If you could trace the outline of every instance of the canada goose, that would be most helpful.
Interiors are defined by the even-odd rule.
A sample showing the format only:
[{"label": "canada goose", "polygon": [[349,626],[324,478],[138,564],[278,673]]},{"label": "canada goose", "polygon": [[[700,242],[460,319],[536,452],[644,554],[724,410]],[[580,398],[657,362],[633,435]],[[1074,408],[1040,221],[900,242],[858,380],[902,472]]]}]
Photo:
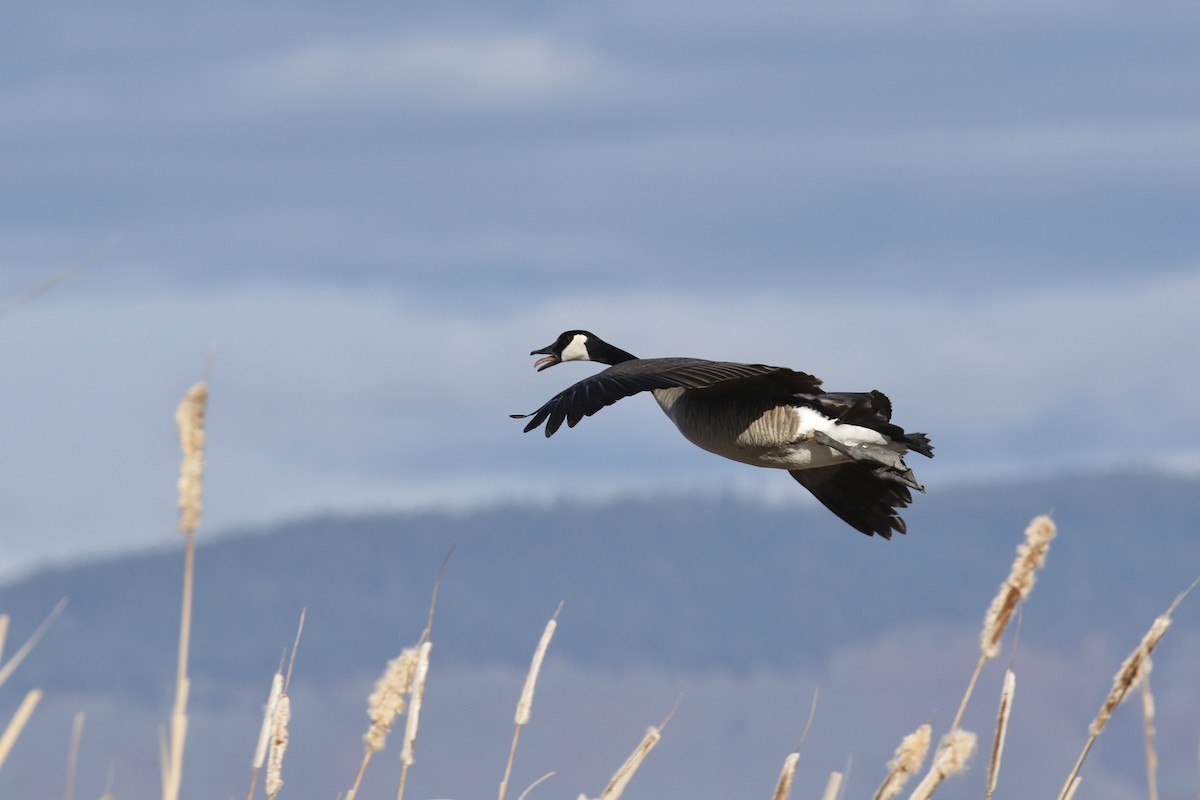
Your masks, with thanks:
[{"label": "canada goose", "polygon": [[586,331],[573,330],[562,333],[553,344],[530,353],[544,356],[533,364],[539,372],[565,361],[594,361],[609,367],[574,384],[530,414],[511,416],[518,419],[532,417],[524,428],[526,433],[545,423],[545,436],[553,435],[565,420],[569,427],[622,398],[649,390],[685,438],[707,451],[745,464],[786,470],[832,512],[860,532],[890,539],[893,531],[906,532],[905,522],[895,511],[911,504],[910,488],[924,491],[902,458],[910,450],[931,458],[933,449],[925,433],[908,433],[890,422],[892,404],[882,392],[850,393],[823,393],[820,380],[808,374],[781,367],[687,358],[640,359]]}]

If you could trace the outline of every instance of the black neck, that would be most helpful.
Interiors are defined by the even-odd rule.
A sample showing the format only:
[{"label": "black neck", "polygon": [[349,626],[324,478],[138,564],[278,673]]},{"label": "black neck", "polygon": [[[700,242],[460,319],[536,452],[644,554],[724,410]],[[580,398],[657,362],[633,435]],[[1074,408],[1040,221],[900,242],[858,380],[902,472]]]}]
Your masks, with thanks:
[{"label": "black neck", "polygon": [[638,359],[633,354],[615,347],[605,342],[594,342],[589,348],[589,356],[590,360],[608,365],[613,365],[624,362]]}]

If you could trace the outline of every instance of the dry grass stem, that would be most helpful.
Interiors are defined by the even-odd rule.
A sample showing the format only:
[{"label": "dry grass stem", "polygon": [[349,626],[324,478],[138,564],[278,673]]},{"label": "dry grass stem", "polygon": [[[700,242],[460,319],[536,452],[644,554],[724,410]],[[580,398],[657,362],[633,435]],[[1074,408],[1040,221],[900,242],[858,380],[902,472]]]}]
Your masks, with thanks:
[{"label": "dry grass stem", "polygon": [[651,726],[641,741],[632,753],[614,774],[600,796],[598,800],[617,800],[622,794],[630,781],[650,751],[654,748],[661,738],[661,732],[659,727]]},{"label": "dry grass stem", "polygon": [[32,715],[42,696],[42,690],[34,689],[28,692],[6,727],[4,731],[0,736],[0,767],[2,767],[26,724]]},{"label": "dry grass stem", "polygon": [[[0,685],[3,685],[33,649],[65,608],[69,599],[65,597],[60,600],[30,637],[0,669]],[[7,633],[8,623],[8,616],[4,615],[0,632],[0,647]]]},{"label": "dry grass stem", "polygon": [[90,266],[106,251],[117,244],[121,238],[121,234],[114,234],[89,257],[76,265],[53,276],[20,295],[7,301],[0,305],[0,317],[8,313],[20,306],[51,290],[60,283],[66,280]]},{"label": "dry grass stem", "polygon": [[1030,594],[1035,583],[1037,571],[1044,565],[1050,544],[1056,534],[1056,527],[1050,516],[1042,515],[1033,519],[1025,531],[1025,540],[1017,549],[1017,554],[1007,578],[1001,585],[986,613],[981,636],[981,654],[950,728],[954,732],[962,721],[965,710],[984,664],[998,653],[1001,639],[1019,603]]},{"label": "dry grass stem", "polygon": [[0,664],[3,664],[3,652],[9,626],[10,618],[8,614],[0,614]]},{"label": "dry grass stem", "polygon": [[547,650],[557,626],[557,618],[562,606],[561,602],[552,618],[547,624],[535,650],[518,703],[515,715],[515,728],[506,765],[499,789],[499,800],[505,800],[509,780],[522,727],[529,723],[536,684]]},{"label": "dry grass stem", "polygon": [[914,732],[904,737],[895,752],[894,758],[887,763],[889,773],[875,794],[874,800],[891,800],[901,792],[909,777],[921,769],[931,742],[932,726],[927,723],[922,725]]},{"label": "dry grass stem", "polygon": [[1135,689],[1150,672],[1150,655],[1171,624],[1171,615],[1186,596],[1200,582],[1199,579],[1178,595],[1164,614],[1155,619],[1150,628],[1139,643],[1122,664],[1114,677],[1113,685],[1089,728],[1089,736],[1059,795],[1059,800],[1066,800],[1096,739],[1102,732],[1116,707],[1122,703],[1130,690]]},{"label": "dry grass stem", "polygon": [[798,751],[794,751],[786,757],[773,795],[771,800],[788,800],[797,768],[800,755]]},{"label": "dry grass stem", "polygon": [[997,719],[996,729],[989,764],[986,796],[987,800],[991,800],[996,786],[1011,708],[1012,701],[1015,691],[1015,673],[1010,667],[1005,674]]},{"label": "dry grass stem", "polygon": [[930,770],[910,796],[910,800],[927,800],[946,778],[965,771],[968,761],[975,751],[976,743],[976,735],[972,732],[956,729],[945,735],[934,757]]},{"label": "dry grass stem", "polygon": [[1081,776],[1076,775],[1064,792],[1061,800],[1073,800],[1074,797],[1081,783]]},{"label": "dry grass stem", "polygon": [[518,800],[525,800],[536,787],[547,780],[555,774],[555,772],[551,771],[540,777],[532,783],[519,795]]},{"label": "dry grass stem", "polygon": [[297,631],[288,664],[288,668],[285,680],[284,688],[285,693],[290,687],[290,682],[292,675],[299,644],[304,627],[307,609],[303,608],[300,614]]},{"label": "dry grass stem", "polygon": [[1142,695],[1143,729],[1147,768],[1148,800],[1158,800],[1159,796],[1158,790],[1157,775],[1158,760],[1155,745],[1155,728],[1154,724],[1155,710],[1155,705],[1148,673],[1141,683]]},{"label": "dry grass stem", "polygon": [[822,796],[822,800],[837,800],[843,779],[843,774],[834,770],[830,775],[824,792]]},{"label": "dry grass stem", "polygon": [[286,693],[280,696],[276,705],[272,727],[271,742],[266,774],[265,787],[268,797],[274,800],[284,784],[282,777],[282,765],[288,742],[288,726],[290,719],[290,700]]},{"label": "dry grass stem", "polygon": [[414,762],[414,746],[418,731],[420,716],[428,669],[432,643],[427,639],[420,646],[416,667],[413,677],[406,722],[405,734],[401,751],[401,774],[396,800],[403,800],[407,772]]},{"label": "dry grass stem", "polygon": [[85,718],[84,712],[77,712],[73,719],[68,755],[64,791],[64,800],[73,800],[79,753]]}]

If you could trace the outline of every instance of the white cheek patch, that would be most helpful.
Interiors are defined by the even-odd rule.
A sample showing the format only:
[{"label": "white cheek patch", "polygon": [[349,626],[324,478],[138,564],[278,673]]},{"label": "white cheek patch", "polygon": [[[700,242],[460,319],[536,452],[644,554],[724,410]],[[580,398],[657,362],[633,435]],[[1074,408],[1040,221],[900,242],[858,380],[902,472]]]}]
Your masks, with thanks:
[{"label": "white cheek patch", "polygon": [[562,352],[560,357],[562,361],[572,361],[577,360],[586,361],[590,359],[587,347],[587,337],[581,334],[576,334],[567,346],[563,348]]}]

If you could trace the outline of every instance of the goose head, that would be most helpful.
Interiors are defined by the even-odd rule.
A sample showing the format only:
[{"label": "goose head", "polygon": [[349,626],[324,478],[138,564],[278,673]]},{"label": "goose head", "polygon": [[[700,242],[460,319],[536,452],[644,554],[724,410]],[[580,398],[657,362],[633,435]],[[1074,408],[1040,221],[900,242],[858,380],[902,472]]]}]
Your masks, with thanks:
[{"label": "goose head", "polygon": [[591,361],[611,365],[635,359],[633,355],[606,342],[590,332],[581,330],[570,330],[563,333],[549,346],[531,351],[530,355],[544,355],[533,365],[538,372],[557,364],[567,361]]}]

